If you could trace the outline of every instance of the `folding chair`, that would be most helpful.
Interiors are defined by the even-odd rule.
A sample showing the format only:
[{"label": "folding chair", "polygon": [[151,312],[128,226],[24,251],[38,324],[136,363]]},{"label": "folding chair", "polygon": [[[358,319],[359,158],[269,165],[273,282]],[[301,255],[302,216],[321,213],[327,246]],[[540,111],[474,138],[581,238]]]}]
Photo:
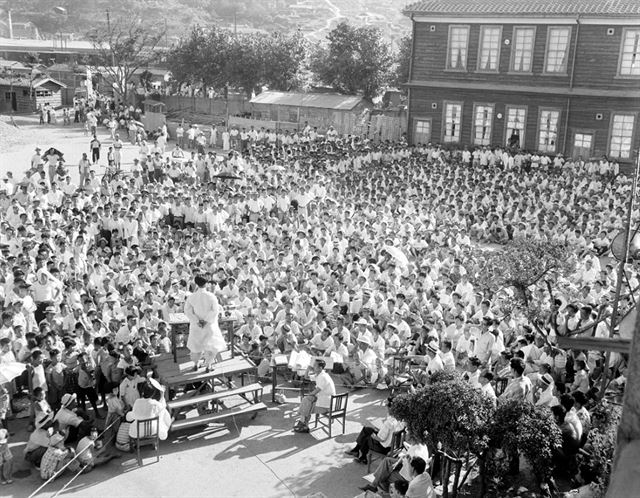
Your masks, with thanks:
[{"label": "folding chair", "polygon": [[[326,433],[328,428],[328,434],[331,439],[332,435],[332,422],[337,419],[342,426],[342,434],[345,434],[346,415],[348,399],[348,392],[343,393],[331,396],[329,411],[324,413],[316,413],[315,420],[315,427],[317,427],[319,422]],[[326,421],[322,420],[326,417]]]},{"label": "folding chair", "polygon": [[159,417],[156,417],[148,419],[136,420],[137,428],[137,436],[135,440],[138,464],[142,466],[142,460],[140,450],[141,446],[147,446],[152,445],[156,451],[156,462],[159,462]]},{"label": "folding chair", "polygon": [[375,457],[376,459],[383,458],[386,456],[395,457],[402,451],[406,435],[406,430],[407,429],[403,428],[393,433],[390,449],[387,454],[380,453],[370,449],[367,455],[367,472],[369,473],[371,470],[371,465]]}]

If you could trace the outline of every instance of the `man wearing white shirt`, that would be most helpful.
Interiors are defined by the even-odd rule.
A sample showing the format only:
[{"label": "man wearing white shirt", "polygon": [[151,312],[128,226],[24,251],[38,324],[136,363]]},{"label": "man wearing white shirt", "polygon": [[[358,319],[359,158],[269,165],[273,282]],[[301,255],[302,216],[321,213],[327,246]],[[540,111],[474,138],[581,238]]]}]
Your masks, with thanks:
[{"label": "man wearing white shirt", "polygon": [[332,379],[325,370],[326,363],[322,360],[316,360],[314,364],[314,371],[316,388],[303,398],[298,411],[299,415],[299,419],[294,426],[294,432],[309,432],[308,422],[311,416],[314,411],[323,413],[329,410],[332,396],[336,394],[335,386]]},{"label": "man wearing white shirt", "polygon": [[559,400],[554,393],[555,385],[553,377],[549,373],[545,373],[539,378],[533,395],[534,397],[536,406],[545,406],[549,408],[559,404]]}]

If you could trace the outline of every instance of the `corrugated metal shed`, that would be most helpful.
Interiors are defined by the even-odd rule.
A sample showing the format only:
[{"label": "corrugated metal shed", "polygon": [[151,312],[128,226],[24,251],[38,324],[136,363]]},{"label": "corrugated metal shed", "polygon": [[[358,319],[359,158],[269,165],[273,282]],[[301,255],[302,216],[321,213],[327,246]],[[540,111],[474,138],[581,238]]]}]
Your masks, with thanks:
[{"label": "corrugated metal shed", "polygon": [[315,93],[295,93],[271,91],[264,91],[250,101],[253,104],[266,104],[329,109],[348,111],[353,109],[365,99],[359,96],[347,95]]},{"label": "corrugated metal shed", "polygon": [[640,0],[635,0],[423,0],[407,6],[403,11],[407,14],[416,13],[435,15],[465,15],[469,14],[482,15],[530,15],[535,16],[558,15],[592,15],[616,17],[640,14]]}]

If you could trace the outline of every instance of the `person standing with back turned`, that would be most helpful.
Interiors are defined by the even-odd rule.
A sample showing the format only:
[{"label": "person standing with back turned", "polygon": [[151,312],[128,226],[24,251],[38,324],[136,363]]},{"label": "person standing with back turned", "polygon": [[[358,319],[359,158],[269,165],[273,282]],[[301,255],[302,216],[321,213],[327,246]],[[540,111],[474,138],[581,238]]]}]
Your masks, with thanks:
[{"label": "person standing with back turned", "polygon": [[217,299],[214,293],[207,291],[205,287],[207,282],[205,278],[198,275],[193,279],[198,289],[186,299],[184,310],[190,322],[189,335],[187,346],[190,351],[191,359],[194,363],[194,371],[197,371],[200,358],[204,355],[205,366],[208,372],[212,370],[211,366],[220,352],[226,349],[226,344],[218,325],[219,307]]}]

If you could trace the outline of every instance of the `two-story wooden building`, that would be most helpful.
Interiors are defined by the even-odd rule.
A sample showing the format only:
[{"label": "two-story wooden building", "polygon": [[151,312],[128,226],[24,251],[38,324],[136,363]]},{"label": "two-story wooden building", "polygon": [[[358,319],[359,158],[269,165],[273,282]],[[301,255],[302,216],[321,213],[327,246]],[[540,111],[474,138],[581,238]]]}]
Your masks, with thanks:
[{"label": "two-story wooden building", "polygon": [[533,151],[587,157],[606,155],[622,162],[631,162],[640,144],[640,0],[425,0],[406,7],[405,13],[413,20],[413,42],[409,83],[409,135],[412,143],[437,143],[465,146],[496,146],[509,144]]}]

